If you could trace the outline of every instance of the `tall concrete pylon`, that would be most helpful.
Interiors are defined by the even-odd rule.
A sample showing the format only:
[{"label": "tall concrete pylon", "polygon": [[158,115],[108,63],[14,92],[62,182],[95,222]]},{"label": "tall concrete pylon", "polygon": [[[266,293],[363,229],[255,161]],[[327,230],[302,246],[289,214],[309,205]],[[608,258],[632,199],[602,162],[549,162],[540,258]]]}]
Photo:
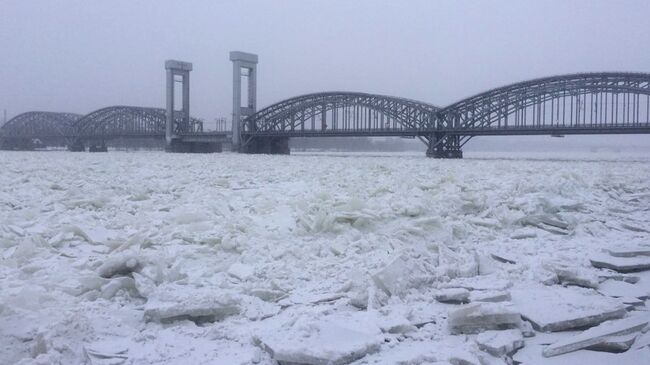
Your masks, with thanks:
[{"label": "tall concrete pylon", "polygon": [[[189,90],[190,86],[189,79],[189,73],[192,69],[192,63],[173,60],[166,60],[165,65],[167,75],[166,78],[166,138],[167,148],[170,149],[173,139],[177,138],[174,126],[175,114],[180,112],[182,116],[180,130],[188,129],[190,125],[190,97]],[[179,111],[175,111],[174,98],[175,76],[179,74],[182,78],[182,109]]]},{"label": "tall concrete pylon", "polygon": [[[230,59],[233,63],[233,98],[232,133],[232,149],[237,152],[241,146],[240,134],[243,127],[242,122],[244,118],[255,113],[256,109],[256,69],[258,61],[258,55],[236,51],[230,53]],[[247,87],[248,95],[248,100],[247,105],[242,106],[241,84],[242,72],[248,76],[248,83]]]}]

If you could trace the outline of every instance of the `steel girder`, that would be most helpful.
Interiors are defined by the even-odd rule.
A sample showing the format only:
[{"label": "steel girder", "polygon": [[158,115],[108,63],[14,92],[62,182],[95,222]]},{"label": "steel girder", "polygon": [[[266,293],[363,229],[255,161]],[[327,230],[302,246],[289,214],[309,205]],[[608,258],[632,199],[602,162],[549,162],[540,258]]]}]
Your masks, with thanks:
[{"label": "steel girder", "polygon": [[[348,92],[329,92],[304,95],[285,100],[263,109],[246,119],[242,128],[244,140],[256,137],[333,136],[358,135],[394,135],[419,136],[432,149],[436,144],[447,143],[446,135],[457,135],[461,138],[453,143],[453,148],[461,148],[473,135],[537,134],[538,129],[546,134],[555,130],[564,133],[586,134],[603,133],[650,133],[650,73],[610,73],[584,73],[540,78],[493,89],[465,99],[443,108],[438,108],[429,104],[412,100],[372,94]],[[337,110],[356,106],[367,108],[399,123],[398,128],[386,128],[380,123],[366,122],[373,118],[355,112],[354,116],[362,121],[343,128],[336,124]],[[325,124],[326,113],[330,113],[329,118],[333,125]],[[321,115],[320,126],[312,120]]]},{"label": "steel girder", "polygon": [[618,94],[650,95],[650,74],[644,73],[583,73],[542,78],[531,80],[493,89],[465,99],[444,108],[439,113],[439,129],[477,128],[488,126],[520,110],[531,106],[566,97],[578,97],[587,95]]},{"label": "steel girder", "polygon": [[[332,132],[348,130],[364,133],[371,129],[388,129],[410,131],[416,131],[432,124],[435,119],[435,115],[439,108],[430,104],[403,98],[354,92],[324,92],[304,95],[285,100],[267,107],[248,117],[244,122],[242,134],[246,135],[271,133],[296,130],[309,131],[319,130]],[[377,123],[360,123],[346,128],[342,125],[335,125],[336,118],[345,118],[340,114],[345,108],[362,107],[362,118],[371,118],[366,121],[380,117],[396,122],[395,127],[385,128],[385,124]],[[319,126],[315,127],[309,123],[315,117],[321,117]],[[321,119],[329,112],[330,124]],[[351,110],[359,116],[360,110]]]},{"label": "steel girder", "polygon": [[[166,115],[166,110],[161,108],[138,107],[128,106],[112,106],[97,110],[86,115],[77,121],[73,127],[73,133],[75,138],[87,139],[108,139],[122,137],[133,137],[137,138],[146,137],[164,137],[165,133]],[[202,131],[202,123],[199,119],[192,118],[189,126],[182,125],[182,118],[176,118],[175,129],[178,133],[194,133]]]},{"label": "steel girder", "polygon": [[44,112],[35,111],[23,113],[11,119],[0,128],[2,137],[7,139],[16,138],[36,138],[40,139],[61,138],[65,137],[70,133],[70,129],[75,121],[82,117],[81,115],[70,113]]}]

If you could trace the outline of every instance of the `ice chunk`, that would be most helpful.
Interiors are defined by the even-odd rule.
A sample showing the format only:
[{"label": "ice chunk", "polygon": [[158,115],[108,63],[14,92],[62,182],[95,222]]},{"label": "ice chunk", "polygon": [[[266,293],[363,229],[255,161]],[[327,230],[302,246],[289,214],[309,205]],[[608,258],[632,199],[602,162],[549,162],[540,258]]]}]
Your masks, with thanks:
[{"label": "ice chunk", "polygon": [[498,291],[490,290],[488,291],[472,291],[469,298],[471,302],[502,302],[511,300],[511,294],[507,291]]},{"label": "ice chunk", "polygon": [[633,247],[629,246],[627,247],[621,247],[605,249],[604,251],[608,253],[612,256],[619,257],[627,257],[646,256],[650,256],[650,246],[635,246]]},{"label": "ice chunk", "polygon": [[438,276],[453,278],[467,278],[476,276],[479,272],[479,266],[476,253],[468,251],[464,249],[460,249],[456,252],[443,245],[439,245],[439,265],[436,270]]},{"label": "ice chunk", "polygon": [[124,275],[140,270],[142,266],[138,257],[134,252],[122,252],[108,257],[97,270],[99,275],[104,278],[110,278],[117,275]]},{"label": "ice chunk", "polygon": [[520,327],[519,327],[521,331],[523,336],[528,338],[529,337],[533,337],[535,336],[535,332],[530,322],[523,320],[522,321]]},{"label": "ice chunk", "polygon": [[109,340],[97,341],[83,346],[84,356],[86,360],[89,364],[112,364],[116,365],[124,363],[129,358],[128,353],[129,348],[127,342],[120,339],[113,339]]},{"label": "ice chunk", "polygon": [[528,346],[528,345],[517,352],[513,357],[516,363],[528,365],[629,365],[646,365],[650,356],[650,349],[630,350],[620,354],[615,354],[604,352],[585,350],[580,350],[554,357],[548,358],[542,356],[542,346]]},{"label": "ice chunk", "polygon": [[211,322],[222,319],[228,316],[240,313],[240,299],[230,293],[226,293],[216,288],[193,288],[180,285],[166,285],[159,288],[151,295],[144,308],[144,315],[145,319],[150,321],[165,322],[187,319],[197,322]]},{"label": "ice chunk", "polygon": [[626,313],[625,306],[618,300],[601,296],[592,290],[574,287],[568,288],[556,286],[552,287],[539,287],[511,290],[513,304],[523,317],[531,322],[536,330],[545,332],[561,331],[570,329],[596,325],[604,321],[623,317]]},{"label": "ice chunk", "polygon": [[267,351],[275,361],[282,365],[304,364],[309,365],[340,365],[352,362],[378,350],[382,341],[380,337],[356,331],[328,323],[319,323],[313,331],[306,333],[296,330],[287,330],[259,337],[258,341],[263,349]]},{"label": "ice chunk", "polygon": [[448,358],[448,362],[453,365],[482,365],[481,359],[473,353],[466,350],[460,349],[453,349],[450,353]]},{"label": "ice chunk", "polygon": [[394,295],[398,296],[402,295],[420,279],[422,272],[418,265],[410,259],[404,256],[401,256],[396,258],[389,264],[382,269],[372,275],[372,279],[377,286],[389,295]]},{"label": "ice chunk", "polygon": [[499,270],[499,265],[491,256],[483,254],[477,254],[476,258],[478,266],[478,275],[487,275],[495,273]]},{"label": "ice chunk", "polygon": [[503,263],[514,264],[516,264],[516,259],[509,254],[500,252],[494,252],[490,254],[492,258]]},{"label": "ice chunk", "polygon": [[136,288],[134,279],[130,277],[118,277],[111,280],[101,288],[101,292],[100,296],[105,299],[110,299],[116,295],[119,290],[131,291],[133,294],[136,290]]},{"label": "ice chunk", "polygon": [[552,233],[561,234],[568,234],[569,224],[551,216],[547,215],[538,215],[534,216],[528,216],[521,219],[520,222],[523,226],[528,225],[536,227],[547,231]]},{"label": "ice chunk", "polygon": [[578,335],[552,344],[543,350],[543,356],[550,357],[574,351],[596,345],[603,342],[611,337],[624,335],[641,331],[647,326],[650,320],[649,316],[637,316],[618,320],[605,322],[595,327],[589,329]]},{"label": "ice chunk", "polygon": [[446,283],[441,286],[447,288],[458,287],[465,288],[469,290],[493,290],[502,291],[511,288],[512,284],[509,280],[500,279],[495,275],[485,275],[468,278],[456,278],[447,283]]},{"label": "ice chunk", "polygon": [[468,301],[470,294],[469,290],[462,288],[450,288],[448,289],[443,289],[437,292],[435,296],[435,299],[441,302],[463,303]]},{"label": "ice chunk", "polygon": [[635,341],[639,334],[638,332],[630,334],[608,338],[597,344],[587,348],[588,350],[599,351],[611,352],[616,353],[624,352],[630,349],[632,345]]},{"label": "ice chunk", "polygon": [[647,299],[650,295],[647,289],[640,285],[636,285],[624,282],[624,281],[611,280],[607,280],[600,284],[598,291],[605,295],[613,297],[634,297],[643,299]]},{"label": "ice chunk", "polygon": [[500,304],[494,303],[471,303],[449,312],[448,321],[449,328],[452,334],[467,333],[477,333],[486,330],[491,330],[515,328],[519,326],[521,319],[520,314],[511,310]]},{"label": "ice chunk", "polygon": [[599,280],[603,281],[606,280],[613,280],[622,281],[627,283],[634,284],[638,283],[641,277],[637,276],[628,274],[623,274],[605,273],[607,274],[603,274],[599,275]]},{"label": "ice chunk", "polygon": [[643,334],[639,335],[636,339],[636,340],[632,346],[633,348],[638,349],[643,348],[641,347],[646,347],[650,349],[650,331],[647,331]]},{"label": "ice chunk", "polygon": [[556,274],[560,283],[567,285],[574,285],[589,288],[597,288],[599,283],[598,277],[592,272],[582,268],[559,262],[546,262],[543,266],[548,270]]},{"label": "ice chunk", "polygon": [[142,297],[147,298],[153,294],[156,289],[156,285],[154,281],[150,278],[144,275],[134,272],[132,274],[134,281],[135,287],[138,292]]},{"label": "ice chunk", "polygon": [[650,257],[645,256],[633,257],[617,257],[604,254],[598,254],[590,257],[590,261],[593,267],[610,269],[615,271],[624,273],[637,271],[650,270]]},{"label": "ice chunk", "polygon": [[242,281],[246,281],[249,278],[254,274],[254,268],[248,265],[240,263],[233,263],[229,268],[227,272],[230,275]]},{"label": "ice chunk", "polygon": [[531,228],[525,227],[524,228],[518,229],[513,232],[510,237],[510,238],[515,239],[520,239],[533,238],[537,237],[537,234],[535,230]]},{"label": "ice chunk", "polygon": [[480,349],[498,357],[511,354],[524,346],[524,341],[522,333],[519,329],[509,329],[511,330],[495,331],[491,330],[479,334],[476,338],[476,342],[479,348]]},{"label": "ice chunk", "polygon": [[250,295],[261,299],[268,302],[276,302],[286,297],[287,293],[285,291],[276,289],[266,288],[254,288],[249,291]]}]

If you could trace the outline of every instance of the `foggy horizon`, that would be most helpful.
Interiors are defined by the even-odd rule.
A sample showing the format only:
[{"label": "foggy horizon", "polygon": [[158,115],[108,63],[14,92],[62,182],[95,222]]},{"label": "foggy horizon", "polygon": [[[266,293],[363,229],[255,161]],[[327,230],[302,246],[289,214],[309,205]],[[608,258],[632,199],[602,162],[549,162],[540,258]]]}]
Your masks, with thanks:
[{"label": "foggy horizon", "polygon": [[650,37],[650,27],[643,26],[650,11],[650,3],[644,1],[596,2],[440,2],[416,1],[407,3],[366,1],[354,2],[289,1],[280,3],[257,1],[227,2],[195,1],[187,3],[114,1],[109,3],[26,1],[9,1],[1,4],[0,51],[4,54],[1,71],[0,109],[7,109],[7,119],[27,111],[37,110],[85,113],[110,105],[124,105],[164,107],[164,61],[171,58],[191,62],[195,65],[191,75],[191,113],[209,123],[217,117],[231,117],[232,64],[228,59],[228,51],[237,50],[258,54],[258,109],[292,96],[321,91],[356,91],[404,97],[443,106],[492,88],[540,77],[581,72],[619,71],[648,72],[650,56],[642,46]]}]

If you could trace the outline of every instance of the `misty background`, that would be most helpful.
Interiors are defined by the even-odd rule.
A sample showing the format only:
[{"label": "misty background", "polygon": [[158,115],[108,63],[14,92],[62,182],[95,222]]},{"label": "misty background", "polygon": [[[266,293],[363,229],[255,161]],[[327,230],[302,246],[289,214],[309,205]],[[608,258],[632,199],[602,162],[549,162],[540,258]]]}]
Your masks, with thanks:
[{"label": "misty background", "polygon": [[[0,2],[0,110],[6,110],[8,119],[23,112],[35,110],[86,113],[109,105],[165,106],[165,59],[175,59],[192,62],[191,85],[191,114],[211,125],[218,116],[230,119],[232,104],[232,67],[227,55],[232,49],[258,54],[258,109],[296,95],[327,90],[356,91],[405,97],[443,106],[488,89],[533,78],[580,72],[617,71],[649,72],[650,2],[646,0],[602,1],[217,1],[128,1],[59,1],[5,0]],[[472,139],[466,149],[650,149],[647,136],[609,136],[527,137],[488,137]],[[401,142],[425,149],[418,141],[406,140]]]}]

